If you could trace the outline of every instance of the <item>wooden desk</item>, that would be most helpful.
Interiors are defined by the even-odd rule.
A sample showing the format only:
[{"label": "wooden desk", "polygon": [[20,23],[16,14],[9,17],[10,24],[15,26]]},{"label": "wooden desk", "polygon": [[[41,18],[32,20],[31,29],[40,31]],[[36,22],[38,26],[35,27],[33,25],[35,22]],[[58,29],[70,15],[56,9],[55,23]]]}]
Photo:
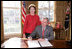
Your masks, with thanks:
[{"label": "wooden desk", "polygon": [[[54,46],[51,48],[72,48],[70,46],[66,44],[65,40],[53,40],[49,42]],[[21,43],[20,48],[28,48],[28,46],[26,42],[27,42],[27,41],[20,39],[21,40],[20,43]],[[6,44],[3,45],[2,43],[1,48],[5,48]],[[18,44],[17,44],[18,46],[20,45]],[[16,40],[15,42],[17,42]],[[49,48],[48,46],[47,48]]]}]

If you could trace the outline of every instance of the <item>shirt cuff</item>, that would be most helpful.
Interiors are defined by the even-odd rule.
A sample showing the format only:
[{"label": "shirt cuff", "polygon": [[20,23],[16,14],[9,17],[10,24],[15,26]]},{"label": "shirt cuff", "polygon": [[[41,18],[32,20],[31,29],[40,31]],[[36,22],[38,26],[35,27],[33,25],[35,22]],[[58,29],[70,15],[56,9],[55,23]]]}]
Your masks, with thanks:
[{"label": "shirt cuff", "polygon": [[48,39],[46,38],[44,39],[48,41]]}]

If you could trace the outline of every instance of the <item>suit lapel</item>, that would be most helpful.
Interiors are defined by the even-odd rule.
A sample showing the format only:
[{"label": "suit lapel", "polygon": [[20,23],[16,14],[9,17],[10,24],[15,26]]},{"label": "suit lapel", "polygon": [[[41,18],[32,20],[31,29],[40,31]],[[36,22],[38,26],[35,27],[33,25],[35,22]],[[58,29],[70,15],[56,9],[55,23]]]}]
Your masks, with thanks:
[{"label": "suit lapel", "polygon": [[42,34],[42,25],[40,26],[41,28],[40,29]]}]

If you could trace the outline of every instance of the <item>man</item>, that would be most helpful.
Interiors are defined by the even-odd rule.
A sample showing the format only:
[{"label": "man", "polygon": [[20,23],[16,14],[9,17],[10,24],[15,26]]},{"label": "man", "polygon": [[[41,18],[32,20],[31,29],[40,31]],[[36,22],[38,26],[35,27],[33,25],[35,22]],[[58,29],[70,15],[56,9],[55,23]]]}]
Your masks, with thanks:
[{"label": "man", "polygon": [[53,28],[52,27],[47,25],[48,23],[48,18],[43,18],[41,21],[41,25],[37,26],[30,36],[27,38],[30,39],[33,37],[37,35],[38,40],[53,40],[54,38]]}]

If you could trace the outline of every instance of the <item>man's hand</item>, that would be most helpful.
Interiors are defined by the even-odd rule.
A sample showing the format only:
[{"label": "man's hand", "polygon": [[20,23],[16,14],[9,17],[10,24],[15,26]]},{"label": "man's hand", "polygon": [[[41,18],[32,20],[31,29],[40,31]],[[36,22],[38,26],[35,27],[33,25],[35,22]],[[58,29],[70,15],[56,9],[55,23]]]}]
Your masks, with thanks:
[{"label": "man's hand", "polygon": [[46,39],[39,38],[38,41],[44,41]]},{"label": "man's hand", "polygon": [[28,36],[28,40],[32,40],[32,39],[31,35],[29,38]]}]

